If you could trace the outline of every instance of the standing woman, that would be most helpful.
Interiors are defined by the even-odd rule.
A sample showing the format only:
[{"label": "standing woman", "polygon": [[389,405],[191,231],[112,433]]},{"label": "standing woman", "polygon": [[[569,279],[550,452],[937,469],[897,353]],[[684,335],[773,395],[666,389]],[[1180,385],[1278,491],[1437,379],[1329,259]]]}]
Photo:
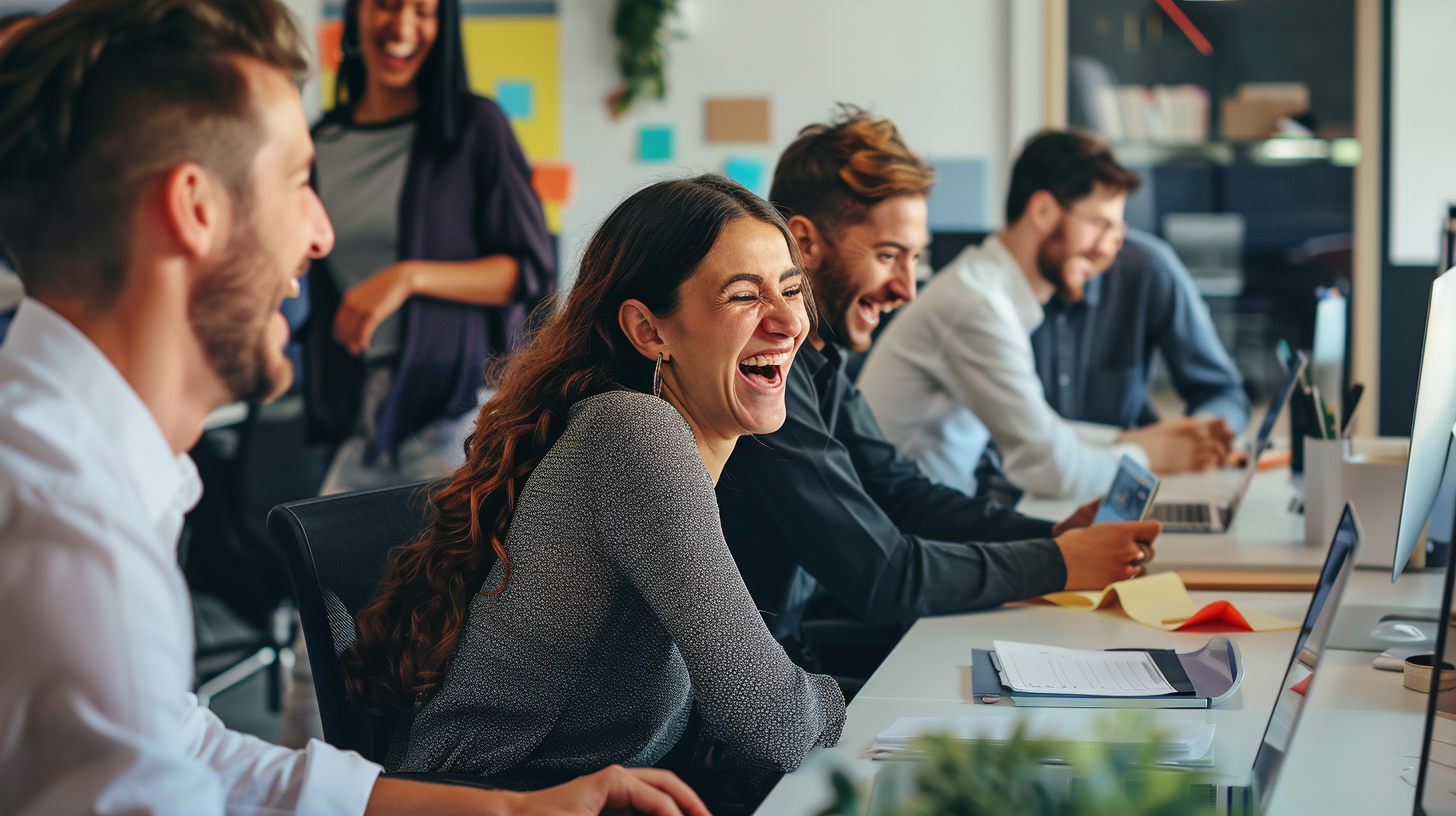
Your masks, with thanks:
[{"label": "standing woman", "polygon": [[308,279],[312,313],[305,340],[306,396],[312,435],[342,443],[324,484],[323,493],[373,488],[445,476],[461,463],[486,362],[520,342],[528,312],[556,287],[555,255],[525,158],[500,107],[468,91],[457,0],[347,0],[335,104],[315,129],[317,188],[338,236],[332,256],[314,263]]}]

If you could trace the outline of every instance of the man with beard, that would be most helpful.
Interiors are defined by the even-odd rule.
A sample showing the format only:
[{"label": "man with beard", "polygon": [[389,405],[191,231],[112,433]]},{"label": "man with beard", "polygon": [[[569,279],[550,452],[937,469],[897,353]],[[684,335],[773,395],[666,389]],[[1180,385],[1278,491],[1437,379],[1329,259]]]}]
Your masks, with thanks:
[{"label": "man with beard", "polygon": [[[1154,522],[1089,526],[1091,505],[1059,524],[1027,518],[994,501],[935,484],[884,438],[861,394],[844,374],[847,350],[867,350],[882,313],[915,298],[914,270],[927,242],[926,199],[934,178],[932,169],[907,148],[893,123],[848,107],[833,124],[806,127],[778,162],[770,195],[799,244],[816,299],[819,322],[786,373],[786,422],[778,432],[739,441],[716,486],[722,527],[743,578],[775,636],[804,668],[852,679],[866,677],[909,623],[919,616],[970,611],[1068,588],[1099,587],[1139,573],[1160,527]],[[817,588],[816,611],[854,618],[859,626],[836,626],[840,659],[816,653],[801,625]]]},{"label": "man with beard", "polygon": [[1127,233],[1123,216],[1126,199],[1140,184],[1137,174],[1119,164],[1104,141],[1088,132],[1046,131],[1030,139],[1013,168],[1006,205],[1006,227],[979,246],[968,248],[926,285],[921,298],[889,325],[867,360],[859,382],[886,435],[943,484],[974,490],[974,469],[988,443],[994,442],[1003,459],[1006,476],[1019,488],[1048,496],[1090,498],[1105,492],[1124,453],[1161,473],[1213,468],[1225,460],[1233,433],[1221,417],[1186,416],[1132,429],[1068,421],[1047,404],[1029,336],[1043,321],[1043,306],[1055,295],[1068,302],[1081,301],[1088,281],[1111,266]]},{"label": "man with beard", "polygon": [[296,80],[307,64],[290,16],[275,0],[75,0],[35,24],[0,54],[0,240],[16,263],[27,293],[0,353],[0,651],[0,813],[53,814],[477,814],[482,813],[589,814],[632,807],[663,816],[708,815],[691,791],[666,771],[612,768],[545,791],[523,794],[379,777],[379,766],[316,740],[297,752],[228,730],[192,696],[193,654],[190,601],[176,558],[183,513],[198,500],[201,483],[185,452],[199,439],[207,412],[231,399],[267,400],[287,388],[293,372],[284,352],[289,330],[278,309],[311,259],[328,254],[333,230],[309,182],[313,153]]}]

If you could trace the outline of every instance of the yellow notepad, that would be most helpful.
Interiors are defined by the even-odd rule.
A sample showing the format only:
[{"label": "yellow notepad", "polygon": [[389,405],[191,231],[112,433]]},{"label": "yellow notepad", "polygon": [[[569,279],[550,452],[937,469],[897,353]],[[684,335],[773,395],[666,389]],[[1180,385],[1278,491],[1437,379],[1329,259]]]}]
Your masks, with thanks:
[{"label": "yellow notepad", "polygon": [[1044,596],[1045,600],[1069,608],[1089,611],[1109,608],[1118,603],[1126,615],[1137,622],[1166,631],[1173,631],[1204,622],[1219,621],[1254,632],[1299,628],[1299,624],[1255,609],[1241,609],[1227,601],[1216,601],[1201,608],[1196,607],[1178,574],[1170,572],[1155,574],[1114,583],[1099,591],[1067,591]]}]

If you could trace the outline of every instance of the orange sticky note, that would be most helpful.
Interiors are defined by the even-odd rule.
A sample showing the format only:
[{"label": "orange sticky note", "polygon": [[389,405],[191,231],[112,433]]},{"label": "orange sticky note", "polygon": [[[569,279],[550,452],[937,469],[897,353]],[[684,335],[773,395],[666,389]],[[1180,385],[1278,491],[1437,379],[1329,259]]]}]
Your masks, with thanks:
[{"label": "orange sticky note", "polygon": [[1166,631],[1175,631],[1209,621],[1220,621],[1246,631],[1268,631],[1297,628],[1298,624],[1252,608],[1240,609],[1227,600],[1214,601],[1200,608],[1196,607],[1178,574],[1170,572],[1155,574],[1114,583],[1100,591],[1068,591],[1044,596],[1045,600],[1069,608],[1089,610],[1120,608],[1123,614],[1137,622]]},{"label": "orange sticky note", "polygon": [[318,29],[318,51],[322,70],[337,71],[342,59],[342,48],[341,41],[343,30],[343,20],[334,20],[321,23]]},{"label": "orange sticky note", "polygon": [[533,167],[532,184],[538,196],[543,202],[561,205],[568,204],[574,194],[574,169],[571,164],[564,162],[539,162]]}]

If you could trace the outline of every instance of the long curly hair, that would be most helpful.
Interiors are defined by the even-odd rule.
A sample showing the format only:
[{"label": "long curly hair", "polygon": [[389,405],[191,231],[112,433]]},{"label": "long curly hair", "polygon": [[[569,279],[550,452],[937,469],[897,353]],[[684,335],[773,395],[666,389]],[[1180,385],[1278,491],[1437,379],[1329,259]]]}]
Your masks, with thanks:
[{"label": "long curly hair", "polygon": [[[775,226],[783,236],[796,267],[803,263],[782,216],[770,204],[723,176],[710,174],[656,183],[629,197],[605,220],[588,245],[564,308],[506,365],[495,395],[482,408],[466,445],[466,461],[432,497],[429,523],[416,540],[396,550],[375,598],[357,615],[358,639],[343,656],[347,690],[353,702],[374,714],[411,710],[429,698],[441,685],[476,593],[499,593],[510,579],[510,559],[504,544],[516,505],[529,476],[565,429],[571,404],[618,387],[650,391],[654,363],[633,347],[619,326],[618,311],[624,300],[636,298],[658,316],[670,316],[678,308],[680,287],[690,277],[729,223],[747,217]],[[498,558],[505,567],[500,586],[483,585]]]}]

